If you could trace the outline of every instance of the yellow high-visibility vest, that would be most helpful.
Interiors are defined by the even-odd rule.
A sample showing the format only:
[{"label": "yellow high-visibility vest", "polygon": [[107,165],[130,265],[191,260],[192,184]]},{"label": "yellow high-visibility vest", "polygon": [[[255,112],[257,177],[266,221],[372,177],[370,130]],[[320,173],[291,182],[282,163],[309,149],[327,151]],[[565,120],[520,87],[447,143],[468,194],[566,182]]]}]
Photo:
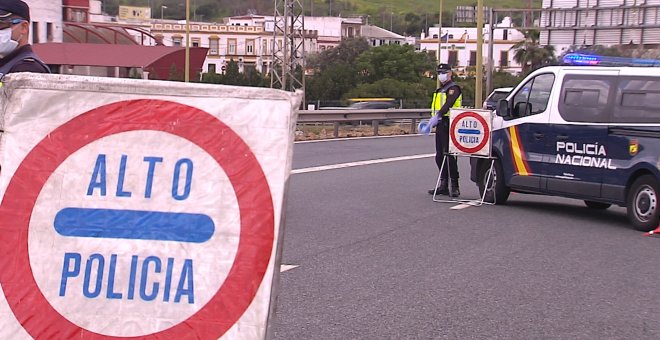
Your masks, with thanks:
[{"label": "yellow high-visibility vest", "polygon": [[[431,115],[434,116],[436,115],[436,111],[440,110],[446,101],[447,96],[445,92],[435,92],[433,95],[431,110]],[[452,108],[457,108],[462,106],[462,93],[456,100]],[[443,116],[449,117],[450,113],[449,111]]]}]

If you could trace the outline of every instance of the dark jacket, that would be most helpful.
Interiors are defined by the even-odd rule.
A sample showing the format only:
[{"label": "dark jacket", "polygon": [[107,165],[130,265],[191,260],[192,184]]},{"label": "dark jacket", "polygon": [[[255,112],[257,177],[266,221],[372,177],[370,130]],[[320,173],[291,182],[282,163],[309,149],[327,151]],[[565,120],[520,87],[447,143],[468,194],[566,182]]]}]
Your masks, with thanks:
[{"label": "dark jacket", "polygon": [[20,60],[16,61],[14,65],[5,73],[25,72],[46,73],[50,73],[50,71],[46,65],[36,56],[32,50],[31,45],[24,45],[3,58],[0,58],[0,69],[12,62],[14,62],[13,59],[19,58]]}]

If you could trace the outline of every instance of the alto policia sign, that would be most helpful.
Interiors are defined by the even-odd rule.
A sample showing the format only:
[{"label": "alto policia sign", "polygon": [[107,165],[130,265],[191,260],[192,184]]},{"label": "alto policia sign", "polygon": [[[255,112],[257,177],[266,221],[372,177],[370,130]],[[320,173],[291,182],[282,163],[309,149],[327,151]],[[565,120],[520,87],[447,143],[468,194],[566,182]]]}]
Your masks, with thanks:
[{"label": "alto policia sign", "polygon": [[132,337],[159,338],[265,338],[272,299],[283,196],[291,162],[293,113],[300,96],[278,91],[146,81],[28,74],[8,77],[1,99],[7,101],[1,138],[0,209],[0,287],[0,338],[109,338]]},{"label": "alto policia sign", "polygon": [[449,153],[473,156],[478,156],[489,157],[491,148],[492,112],[487,110],[463,109],[451,109],[450,114],[450,138]]}]

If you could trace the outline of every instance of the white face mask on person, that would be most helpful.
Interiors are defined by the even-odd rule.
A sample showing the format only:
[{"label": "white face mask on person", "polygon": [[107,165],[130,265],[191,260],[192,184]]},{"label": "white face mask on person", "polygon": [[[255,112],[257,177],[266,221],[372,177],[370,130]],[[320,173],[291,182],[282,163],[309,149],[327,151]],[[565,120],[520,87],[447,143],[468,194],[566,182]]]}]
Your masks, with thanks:
[{"label": "white face mask on person", "polygon": [[448,81],[450,78],[448,73],[441,73],[438,75],[440,82],[444,83]]},{"label": "white face mask on person", "polygon": [[18,46],[18,42],[12,39],[12,28],[10,27],[5,29],[0,30],[0,58],[3,58],[15,50]]}]

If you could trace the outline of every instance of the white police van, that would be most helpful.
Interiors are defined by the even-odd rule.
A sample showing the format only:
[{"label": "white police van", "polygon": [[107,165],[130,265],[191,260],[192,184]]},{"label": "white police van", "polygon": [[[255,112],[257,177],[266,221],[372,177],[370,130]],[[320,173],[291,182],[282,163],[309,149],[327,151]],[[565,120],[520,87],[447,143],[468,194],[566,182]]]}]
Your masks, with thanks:
[{"label": "white police van", "polygon": [[[514,88],[506,99],[499,102],[493,122],[492,147],[493,167],[488,159],[473,159],[471,179],[476,182],[486,199],[497,204],[505,204],[510,192],[555,195],[583,200],[588,208],[605,210],[613,204],[627,207],[627,215],[635,228],[647,231],[657,228],[660,215],[660,68],[646,67],[556,66],[537,69]],[[570,57],[584,64],[601,64],[605,58],[579,55]]]}]

